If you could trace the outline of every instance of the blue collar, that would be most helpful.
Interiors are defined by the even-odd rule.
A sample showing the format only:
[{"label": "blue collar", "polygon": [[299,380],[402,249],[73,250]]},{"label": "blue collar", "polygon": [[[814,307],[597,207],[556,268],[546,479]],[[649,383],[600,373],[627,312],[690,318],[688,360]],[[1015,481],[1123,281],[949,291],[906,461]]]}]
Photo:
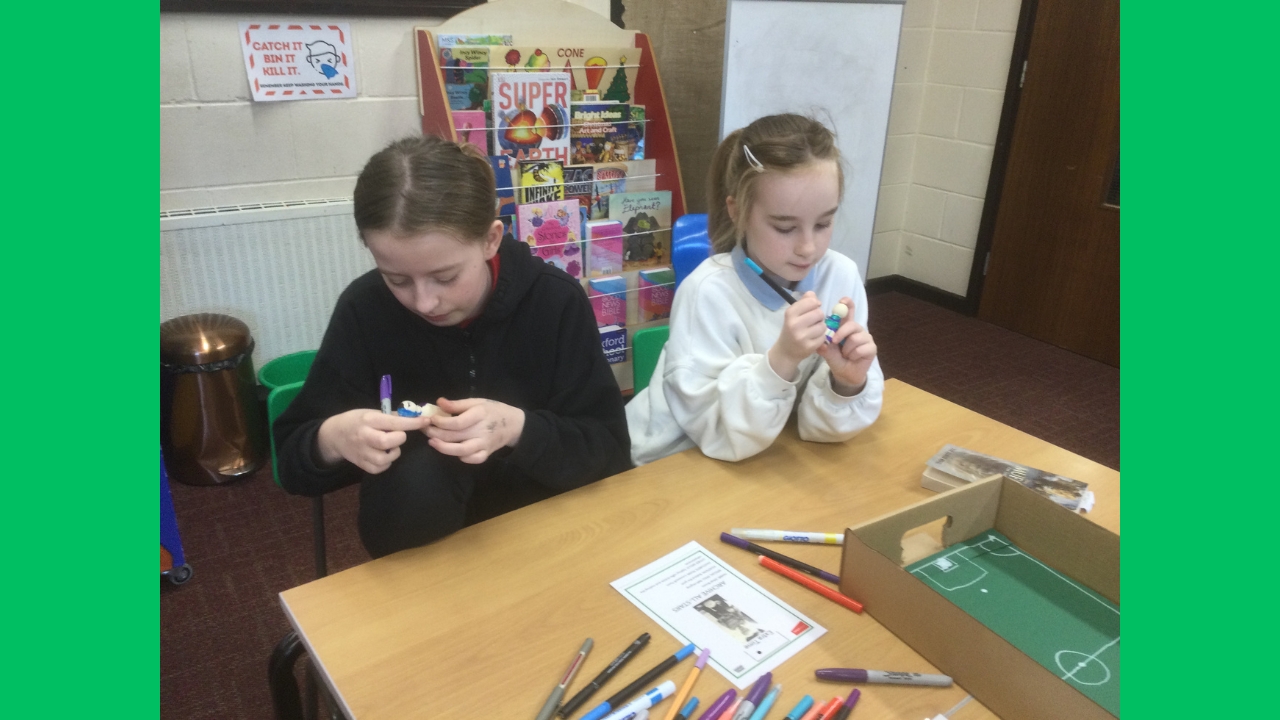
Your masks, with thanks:
[{"label": "blue collar", "polygon": [[[744,261],[746,257],[743,247],[740,243],[731,252],[732,264],[739,278],[753,297],[771,311],[776,311],[784,309],[787,303],[758,275],[747,266]],[[797,298],[805,292],[812,290],[816,286],[815,271],[817,263],[796,286],[790,293]],[[785,285],[785,281],[778,284]]]}]

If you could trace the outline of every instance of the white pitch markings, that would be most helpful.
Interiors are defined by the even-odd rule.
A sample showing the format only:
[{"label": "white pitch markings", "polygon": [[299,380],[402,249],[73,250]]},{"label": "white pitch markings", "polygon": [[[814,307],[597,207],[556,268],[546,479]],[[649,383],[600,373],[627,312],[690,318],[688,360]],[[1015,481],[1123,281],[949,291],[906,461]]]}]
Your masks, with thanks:
[{"label": "white pitch markings", "polygon": [[[1062,678],[1065,680],[1072,680],[1075,673],[1086,666],[1089,662],[1097,660],[1097,656],[1120,641],[1120,637],[1117,638],[1108,643],[1098,650],[1081,661],[1068,673]],[[1109,678],[1109,670],[1108,675]]]}]

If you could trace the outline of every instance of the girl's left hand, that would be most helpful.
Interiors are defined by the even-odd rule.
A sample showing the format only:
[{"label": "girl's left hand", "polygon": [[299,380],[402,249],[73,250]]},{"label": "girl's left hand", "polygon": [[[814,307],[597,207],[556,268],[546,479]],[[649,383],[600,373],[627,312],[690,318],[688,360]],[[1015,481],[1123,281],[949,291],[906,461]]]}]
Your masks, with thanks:
[{"label": "girl's left hand", "polygon": [[828,362],[832,377],[832,387],[838,394],[850,397],[859,394],[865,385],[869,369],[877,354],[877,348],[871,334],[854,319],[854,305],[851,298],[845,297],[840,301],[849,308],[849,313],[835,334],[833,341],[825,344],[818,349],[818,354]]},{"label": "girl's left hand", "polygon": [[481,464],[496,451],[504,447],[513,447],[521,437],[525,416],[522,410],[499,402],[480,398],[472,398],[455,401],[440,397],[436,404],[443,410],[450,413],[452,417],[434,416],[430,418],[430,423],[423,431],[429,439],[429,444],[443,454],[459,457],[464,463]]}]

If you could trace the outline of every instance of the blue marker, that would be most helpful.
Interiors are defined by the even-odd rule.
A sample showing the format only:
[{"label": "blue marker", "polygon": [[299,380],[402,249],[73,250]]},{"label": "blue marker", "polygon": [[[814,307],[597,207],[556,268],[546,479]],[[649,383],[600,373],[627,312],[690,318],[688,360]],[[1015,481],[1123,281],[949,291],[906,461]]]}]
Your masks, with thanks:
[{"label": "blue marker", "polygon": [[765,274],[763,269],[750,258],[744,258],[745,264],[763,280],[789,304],[795,304],[795,299],[793,295],[778,284],[771,278]]},{"label": "blue marker", "polygon": [[686,704],[674,717],[673,720],[688,720],[693,714],[699,704],[699,698],[693,696]]},{"label": "blue marker", "polygon": [[783,720],[799,720],[812,708],[814,701],[810,695],[805,695],[795,707],[787,714]]},{"label": "blue marker", "polygon": [[691,643],[682,648],[636,680],[583,716],[580,720],[599,720],[612,712],[614,708],[618,708],[632,696],[638,692],[664,672],[692,653],[696,646]]},{"label": "blue marker", "polygon": [[763,720],[774,704],[783,686],[780,683],[775,685],[769,693],[760,703],[753,714],[750,716],[750,720]]}]

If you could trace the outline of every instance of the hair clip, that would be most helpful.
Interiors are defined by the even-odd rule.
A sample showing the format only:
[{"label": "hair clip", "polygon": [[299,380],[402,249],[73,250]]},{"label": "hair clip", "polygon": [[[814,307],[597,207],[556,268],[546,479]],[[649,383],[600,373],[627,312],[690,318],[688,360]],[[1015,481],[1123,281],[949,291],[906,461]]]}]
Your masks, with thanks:
[{"label": "hair clip", "polygon": [[757,159],[746,144],[744,144],[743,148],[745,156],[749,164],[758,172],[764,172],[766,167]]}]

